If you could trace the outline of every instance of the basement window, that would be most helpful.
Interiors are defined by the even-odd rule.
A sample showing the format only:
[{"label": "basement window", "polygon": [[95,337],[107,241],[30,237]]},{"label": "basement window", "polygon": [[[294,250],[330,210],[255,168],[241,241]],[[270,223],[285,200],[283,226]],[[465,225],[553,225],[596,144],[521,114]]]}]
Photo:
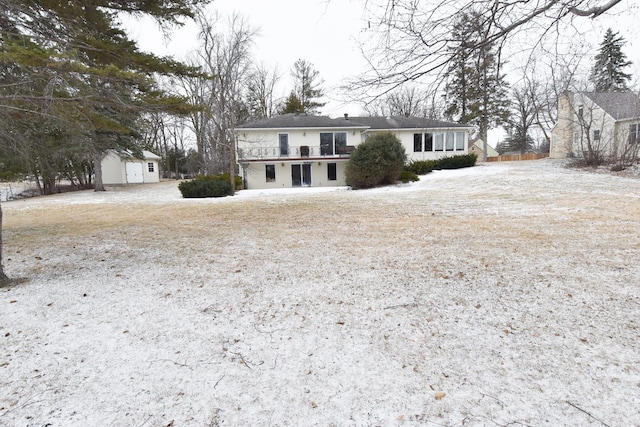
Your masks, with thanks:
[{"label": "basement window", "polygon": [[266,182],[275,182],[275,165],[273,164],[268,164],[266,165],[265,166],[266,178]]}]

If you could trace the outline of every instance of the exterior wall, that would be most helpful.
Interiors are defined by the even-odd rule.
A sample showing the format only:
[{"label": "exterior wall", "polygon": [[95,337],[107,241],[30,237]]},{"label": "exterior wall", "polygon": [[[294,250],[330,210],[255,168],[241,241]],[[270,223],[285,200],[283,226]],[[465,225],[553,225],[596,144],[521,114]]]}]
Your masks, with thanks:
[{"label": "exterior wall", "polygon": [[[348,159],[333,159],[308,161],[300,159],[296,160],[284,161],[275,159],[255,162],[246,162],[240,164],[240,176],[243,178],[246,190],[247,189],[293,188],[292,175],[292,165],[301,165],[306,163],[311,165],[311,181],[310,186],[315,187],[326,187],[345,186],[346,184],[344,173]],[[267,182],[266,177],[266,165],[274,165],[275,169],[275,180],[271,182]],[[328,180],[328,163],[336,163],[336,180]]]},{"label": "exterior wall", "polygon": [[628,160],[630,159],[637,158],[640,150],[640,143],[630,143],[630,126],[635,124],[640,127],[640,118],[633,120],[633,119],[622,121],[615,123],[615,137],[618,142],[616,146],[617,153],[617,157],[621,159],[623,158]]},{"label": "exterior wall", "polygon": [[[346,186],[345,169],[351,155],[345,153],[321,154],[320,133],[346,132],[346,146],[356,146],[366,139],[367,135],[383,131],[371,131],[363,132],[364,128],[347,128],[259,129],[238,129],[237,136],[238,162],[240,166],[240,174],[244,180],[246,189],[288,188],[293,186],[292,173],[292,165],[311,165],[310,186],[319,187]],[[468,129],[452,128],[442,129],[405,129],[394,132],[404,146],[409,161],[435,159],[468,153]],[[435,141],[431,151],[414,152],[414,133],[422,134],[427,133],[454,133],[454,149],[447,152],[445,144],[442,151],[435,151]],[[279,134],[287,134],[289,149],[285,154],[280,151]],[[267,182],[265,165],[274,165],[275,177],[273,181]],[[328,180],[328,166],[331,162],[336,164],[336,180]],[[460,133],[463,139],[458,147],[455,140],[455,133]],[[303,157],[300,147],[309,147],[309,155]],[[443,144],[446,139],[443,135]]]},{"label": "exterior wall", "polygon": [[572,94],[564,93],[558,99],[558,107],[557,105],[558,116],[556,124],[552,130],[552,135],[550,149],[550,158],[561,158],[572,157],[574,152],[573,146],[574,134],[574,114],[572,106]]},{"label": "exterior wall", "polygon": [[[102,169],[103,183],[106,185],[128,184],[126,163],[138,163],[142,165],[142,179],[144,183],[160,182],[158,162],[159,157],[155,156],[149,156],[145,160],[131,159],[123,159],[116,153],[109,150],[102,160]],[[148,163],[154,163],[153,172],[149,172]]]},{"label": "exterior wall", "polygon": [[[581,94],[574,95],[573,114],[573,132],[574,136],[573,151],[578,157],[584,157],[588,156],[589,145],[601,156],[607,156],[615,154],[618,143],[615,139],[615,121],[599,107],[595,104],[587,97]],[[600,132],[600,139],[594,139],[594,132]],[[578,118],[581,110],[582,119]]]},{"label": "exterior wall", "polygon": [[[588,156],[588,145],[602,157],[619,157],[629,150],[629,126],[635,122],[631,120],[617,122],[586,95],[578,93],[576,94],[564,94],[558,98],[558,120],[552,131],[552,138],[550,150],[550,158],[581,157]],[[594,131],[598,131],[600,135],[598,140],[594,138]],[[582,116],[580,119],[580,110],[582,110]]]},{"label": "exterior wall", "polygon": [[[347,140],[346,145],[349,146],[357,145],[360,141],[359,130],[347,129],[327,128],[329,129],[301,129],[259,130],[243,129],[238,131],[237,139],[238,151],[238,162],[244,159],[283,158],[295,158],[301,156],[300,149],[301,146],[309,147],[309,158],[322,158],[320,147],[320,133],[331,132],[346,132]],[[280,134],[288,134],[289,154],[284,156],[280,155],[279,137]]]},{"label": "exterior wall", "polygon": [[120,184],[126,183],[126,176],[125,167],[120,157],[115,153],[110,151],[102,158],[102,175],[103,183],[107,185]]},{"label": "exterior wall", "polygon": [[[300,165],[309,164],[311,169],[310,186],[318,187],[346,186],[344,171],[350,155],[335,153],[331,155],[322,155],[320,140],[320,133],[346,132],[346,146],[356,146],[360,141],[360,129],[356,130],[346,128],[323,128],[321,129],[285,129],[263,130],[242,129],[237,132],[238,160],[240,167],[240,174],[244,180],[246,189],[289,188],[293,186],[292,173],[292,165]],[[280,152],[279,134],[287,134],[289,149],[287,153]],[[275,171],[275,180],[267,183],[265,165],[274,165]],[[336,163],[336,180],[328,180],[328,163]],[[300,147],[308,147],[309,155],[303,157]]]},{"label": "exterior wall", "polygon": [[[440,128],[436,129],[405,129],[392,132],[400,141],[404,147],[407,155],[407,160],[410,161],[436,160],[445,157],[468,154],[468,131],[465,129],[455,129]],[[445,146],[442,151],[435,151],[435,136],[432,149],[433,150],[414,152],[414,134],[423,134],[430,133],[435,134],[440,133],[444,134],[449,133],[454,133],[454,149],[450,151],[446,151],[446,136],[443,136],[443,143]],[[463,133],[463,144],[461,149],[457,149],[455,137],[456,133]],[[378,132],[386,132],[388,131],[369,130],[362,135],[362,141],[366,140],[368,136]],[[424,150],[424,141],[423,148]]]},{"label": "exterior wall", "polygon": [[[160,181],[159,168],[158,160],[153,158],[147,158],[144,162],[143,168],[144,178],[144,183],[156,183]],[[150,171],[149,164],[153,165],[153,172]]]},{"label": "exterior wall", "polygon": [[[484,157],[484,152],[483,147],[484,143],[481,141],[477,141],[469,148],[469,152],[477,155],[478,162],[482,162]],[[495,149],[489,145],[487,145],[487,158],[498,157],[499,153]]]}]

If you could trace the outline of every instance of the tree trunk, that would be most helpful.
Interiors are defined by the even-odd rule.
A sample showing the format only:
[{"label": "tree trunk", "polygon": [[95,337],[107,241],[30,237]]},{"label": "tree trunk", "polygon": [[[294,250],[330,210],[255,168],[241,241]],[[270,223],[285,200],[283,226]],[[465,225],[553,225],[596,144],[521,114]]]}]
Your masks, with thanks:
[{"label": "tree trunk", "polygon": [[4,272],[4,267],[2,261],[2,214],[1,201],[0,203],[0,286],[1,286],[9,281],[9,279]]},{"label": "tree trunk", "polygon": [[232,195],[235,194],[236,189],[235,186],[235,176],[236,156],[236,152],[235,139],[231,138],[229,146],[229,151],[230,149],[229,156],[230,161],[229,164],[229,170],[231,190]]},{"label": "tree trunk", "polygon": [[94,174],[95,178],[94,182],[95,186],[95,191],[106,191],[103,183],[101,162],[102,158],[102,153],[98,150],[94,150]]}]

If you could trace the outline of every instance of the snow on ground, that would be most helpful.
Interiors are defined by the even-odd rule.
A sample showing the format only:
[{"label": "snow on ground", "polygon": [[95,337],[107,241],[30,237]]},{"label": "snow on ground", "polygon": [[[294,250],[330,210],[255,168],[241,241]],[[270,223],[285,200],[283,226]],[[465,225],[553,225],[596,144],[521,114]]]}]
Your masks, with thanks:
[{"label": "snow on ground", "polygon": [[0,293],[0,426],[48,426],[363,425],[519,425],[640,426],[640,234],[640,179],[563,168],[560,161],[494,163],[464,170],[435,172],[412,184],[361,191],[344,189],[249,190],[227,199],[182,200],[175,183],[113,188],[104,193],[86,191],[4,203],[4,263],[8,276],[25,279]]}]

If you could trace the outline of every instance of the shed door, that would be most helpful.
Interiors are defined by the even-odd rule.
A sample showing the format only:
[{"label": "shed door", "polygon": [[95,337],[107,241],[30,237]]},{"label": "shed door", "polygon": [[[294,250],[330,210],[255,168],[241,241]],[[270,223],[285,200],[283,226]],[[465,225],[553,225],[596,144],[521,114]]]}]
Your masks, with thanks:
[{"label": "shed door", "polygon": [[143,164],[139,162],[126,162],[125,165],[127,183],[144,183],[143,172]]}]

